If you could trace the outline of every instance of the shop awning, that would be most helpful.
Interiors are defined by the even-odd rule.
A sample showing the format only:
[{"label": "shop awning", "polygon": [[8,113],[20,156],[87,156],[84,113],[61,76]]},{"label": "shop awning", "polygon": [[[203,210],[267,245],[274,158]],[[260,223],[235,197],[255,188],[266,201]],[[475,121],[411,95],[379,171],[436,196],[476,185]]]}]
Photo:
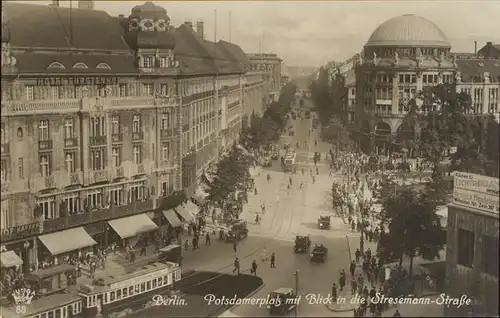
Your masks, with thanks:
[{"label": "shop awning", "polygon": [[196,217],[198,215],[199,211],[200,208],[197,205],[190,201],[188,201],[185,205],[186,210],[190,212],[192,215]]},{"label": "shop awning", "polygon": [[173,209],[187,222],[191,222],[195,218],[184,206],[180,205],[177,207]]},{"label": "shop awning", "polygon": [[108,221],[108,223],[119,236],[123,239],[135,236],[139,234],[151,231],[158,229],[158,226],[144,213],[140,214],[118,219]]},{"label": "shop awning", "polygon": [[163,214],[167,220],[172,226],[173,227],[177,227],[182,226],[182,222],[175,213],[175,211],[171,209],[172,210],[165,210],[164,209]]},{"label": "shop awning", "polygon": [[57,255],[71,251],[77,250],[83,248],[92,246],[97,244],[95,240],[87,233],[83,227],[80,227],[44,235],[38,237],[39,239],[52,255]]},{"label": "shop awning", "polygon": [[1,267],[4,268],[8,268],[16,266],[19,266],[23,264],[23,260],[13,251],[9,251],[3,252],[0,254],[0,259]]}]

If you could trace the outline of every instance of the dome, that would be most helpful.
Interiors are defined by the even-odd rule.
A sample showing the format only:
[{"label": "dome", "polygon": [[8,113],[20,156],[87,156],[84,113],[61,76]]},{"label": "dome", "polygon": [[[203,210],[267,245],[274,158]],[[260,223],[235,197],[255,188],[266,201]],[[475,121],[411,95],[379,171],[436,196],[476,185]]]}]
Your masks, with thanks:
[{"label": "dome", "polygon": [[393,18],[381,24],[372,34],[365,46],[412,46],[451,47],[445,35],[435,24],[424,18],[410,14]]},{"label": "dome", "polygon": [[130,18],[151,19],[156,20],[161,19],[170,20],[167,14],[166,9],[153,3],[149,1],[141,5],[138,5],[133,8],[131,12]]}]

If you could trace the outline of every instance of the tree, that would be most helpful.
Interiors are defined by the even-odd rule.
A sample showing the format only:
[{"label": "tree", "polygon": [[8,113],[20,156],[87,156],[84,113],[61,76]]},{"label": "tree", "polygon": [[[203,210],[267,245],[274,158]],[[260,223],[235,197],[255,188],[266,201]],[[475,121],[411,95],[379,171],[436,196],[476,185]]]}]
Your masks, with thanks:
[{"label": "tree", "polygon": [[382,223],[387,230],[381,237],[379,244],[379,250],[380,256],[383,260],[390,261],[399,258],[401,266],[404,254],[410,258],[410,269],[409,274],[412,275],[413,263],[414,257],[418,256],[428,260],[433,260],[439,257],[439,251],[444,248],[444,243],[442,239],[442,229],[439,216],[436,213],[437,206],[435,201],[431,199],[426,191],[421,191],[415,192],[415,189],[407,187],[402,187],[392,193],[386,189],[384,192],[385,197],[380,197],[379,200],[382,206],[380,216]]},{"label": "tree", "polygon": [[207,192],[208,195],[206,199],[214,204],[219,206],[224,209],[227,203],[234,199],[235,194],[238,190],[246,193],[247,185],[252,182],[252,179],[249,172],[249,168],[251,164],[251,158],[240,146],[235,146],[230,149],[229,153],[222,158],[217,164],[215,173],[212,174],[213,180]]},{"label": "tree", "polygon": [[336,117],[332,117],[327,124],[321,127],[321,131],[322,139],[332,144],[332,145],[336,145],[337,149],[346,149],[354,145],[349,132],[344,125],[340,119]]},{"label": "tree", "polygon": [[310,88],[311,92],[312,100],[320,119],[322,122],[322,124],[326,124],[333,115],[333,99],[332,97],[330,83],[328,70],[322,67],[321,67],[319,71],[318,79],[312,83]]}]

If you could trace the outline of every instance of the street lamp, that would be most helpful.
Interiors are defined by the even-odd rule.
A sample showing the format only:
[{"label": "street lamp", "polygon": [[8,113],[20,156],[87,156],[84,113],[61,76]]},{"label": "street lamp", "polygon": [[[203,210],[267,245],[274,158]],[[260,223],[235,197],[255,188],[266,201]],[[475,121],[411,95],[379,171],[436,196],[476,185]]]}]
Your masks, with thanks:
[{"label": "street lamp", "polygon": [[[295,276],[295,300],[299,299],[298,298],[299,284],[299,270],[297,269],[294,274]],[[298,308],[299,304],[296,300],[295,307],[295,317],[299,317],[298,312]]]}]

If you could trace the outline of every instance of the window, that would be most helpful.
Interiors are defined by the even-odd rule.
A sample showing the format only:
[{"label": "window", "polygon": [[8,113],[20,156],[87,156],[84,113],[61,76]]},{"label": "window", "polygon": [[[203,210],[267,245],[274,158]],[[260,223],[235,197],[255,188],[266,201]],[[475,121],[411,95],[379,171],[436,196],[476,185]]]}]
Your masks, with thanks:
[{"label": "window", "polygon": [[49,155],[41,155],[39,159],[40,171],[41,176],[44,177],[50,176],[51,172],[50,165],[50,159]]},{"label": "window", "polygon": [[23,158],[18,158],[18,167],[19,175],[19,179],[24,179],[24,163]]},{"label": "window", "polygon": [[86,198],[86,205],[89,207],[94,208],[102,206],[103,200],[102,201],[103,196],[102,194],[102,190],[95,190],[87,193]]},{"label": "window", "polygon": [[160,95],[163,96],[168,96],[169,94],[169,89],[168,84],[163,83],[163,84],[160,85]]},{"label": "window", "polygon": [[111,205],[122,205],[124,201],[124,191],[122,186],[117,186],[112,188],[111,188],[109,192],[109,200]]},{"label": "window", "polygon": [[104,136],[106,135],[105,130],[105,118],[103,117],[91,117],[90,120],[91,130],[90,132],[92,137]]},{"label": "window", "polygon": [[74,97],[78,99],[84,97],[85,94],[84,93],[85,90],[83,85],[75,85],[74,88]]},{"label": "window", "polygon": [[27,85],[23,88],[25,88],[25,94],[26,100],[31,101],[35,99],[34,92],[34,86],[32,85]]},{"label": "window", "polygon": [[7,176],[8,172],[7,167],[7,160],[3,159],[1,161],[1,181],[7,181]]},{"label": "window", "polygon": [[154,64],[154,58],[151,56],[147,56],[143,58],[143,67],[146,68],[152,68]]},{"label": "window", "polygon": [[168,181],[162,181],[161,184],[161,192],[162,196],[168,196],[166,195],[170,194],[169,188],[169,184]]},{"label": "window", "polygon": [[134,164],[141,164],[142,160],[142,146],[140,145],[134,145],[133,148],[133,158]]},{"label": "window", "polygon": [[40,141],[44,141],[49,140],[49,121],[47,120],[41,120],[39,123],[39,139]]},{"label": "window", "polygon": [[74,120],[72,119],[66,119],[64,123],[64,131],[65,139],[75,138],[74,137]]},{"label": "window", "polygon": [[65,69],[64,65],[62,65],[62,64],[58,62],[55,62],[51,63],[48,67],[48,69]]},{"label": "window", "polygon": [[133,201],[142,200],[144,197],[144,185],[142,184],[134,184],[130,186],[130,192],[131,200]]},{"label": "window", "polygon": [[457,263],[464,266],[472,268],[473,267],[474,259],[475,235],[473,232],[462,229],[459,229],[458,238],[458,259]]},{"label": "window", "polygon": [[126,84],[119,84],[119,97],[126,97],[127,95],[127,88]]},{"label": "window", "polygon": [[161,117],[161,129],[169,129],[170,127],[170,114],[168,113],[163,113]]},{"label": "window", "polygon": [[80,201],[79,194],[77,193],[71,193],[73,194],[65,195],[62,199],[62,205],[66,212],[72,214],[72,213],[76,213],[80,211]]},{"label": "window", "polygon": [[55,199],[54,197],[48,197],[50,198],[45,198],[37,200],[37,201],[38,213],[39,211],[41,218],[42,216],[44,220],[56,218]]},{"label": "window", "polygon": [[153,84],[147,83],[149,84],[143,84],[143,96],[153,96]]},{"label": "window", "polygon": [[1,124],[0,139],[1,137],[1,144],[4,144],[8,142],[7,140],[6,133],[6,125],[3,121]]},{"label": "window", "polygon": [[162,143],[161,154],[161,159],[163,160],[167,160],[169,159],[170,151],[170,147],[169,143],[164,143],[163,145]]},{"label": "window", "polygon": [[168,59],[167,57],[161,57],[160,60],[160,68],[167,68],[169,66]]},{"label": "window", "polygon": [[115,167],[119,167],[121,164],[121,148],[119,147],[114,147],[112,148],[113,166]]},{"label": "window", "polygon": [[141,132],[141,119],[140,115],[133,115],[133,126],[132,128],[134,133]]},{"label": "window", "polygon": [[51,96],[53,100],[63,99],[64,98],[63,93],[64,92],[61,88],[60,86],[51,86],[51,90],[52,96]]},{"label": "window", "polygon": [[498,237],[495,237],[484,235],[482,237],[482,272],[492,275],[498,278],[499,270],[499,262],[498,258],[499,254],[499,241]]},{"label": "window", "polygon": [[111,67],[106,63],[100,63],[95,67],[98,69],[111,69]]},{"label": "window", "polygon": [[72,67],[75,69],[86,69],[89,67],[85,64],[80,62],[78,63],[77,63]]},{"label": "window", "polygon": [[73,152],[66,152],[65,155],[65,168],[68,173],[72,173],[75,172],[75,153]]},{"label": "window", "polygon": [[120,134],[120,119],[118,115],[115,115],[111,117],[112,134]]},{"label": "window", "polygon": [[92,170],[101,170],[105,169],[105,155],[104,150],[100,149],[96,150],[92,150],[91,153],[91,158]]},{"label": "window", "polygon": [[108,95],[107,92],[107,87],[104,85],[100,85],[98,88],[98,96],[101,97],[106,97]]}]

